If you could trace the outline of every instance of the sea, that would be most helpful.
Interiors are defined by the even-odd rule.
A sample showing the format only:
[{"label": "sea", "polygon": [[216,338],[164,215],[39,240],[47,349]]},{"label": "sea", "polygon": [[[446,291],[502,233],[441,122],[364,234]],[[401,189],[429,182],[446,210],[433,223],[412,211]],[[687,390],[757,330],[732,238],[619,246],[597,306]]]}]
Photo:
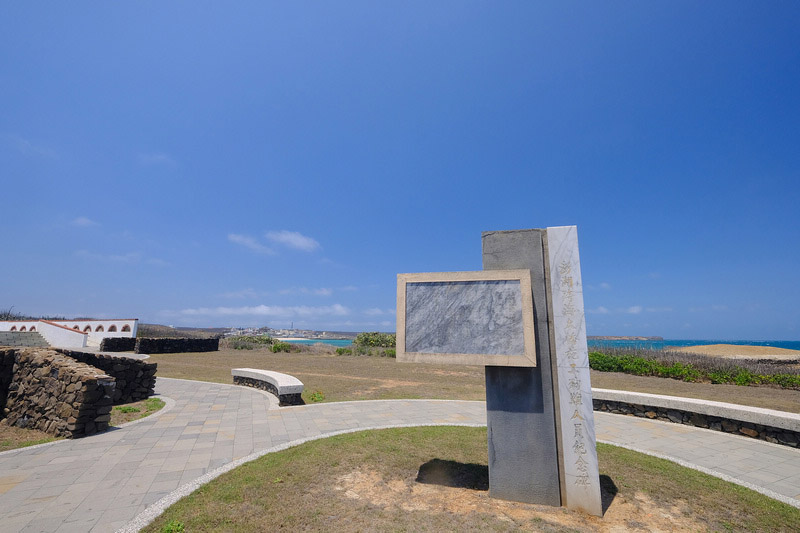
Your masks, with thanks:
[{"label": "sea", "polygon": [[674,339],[652,340],[601,340],[590,339],[587,342],[589,348],[629,348],[652,349],[658,350],[668,347],[680,347],[704,345],[721,344],[763,346],[796,350],[800,350],[800,341],[758,340],[731,340],[709,339]]},{"label": "sea", "polygon": [[[671,346],[678,347],[719,344],[762,346],[800,350],[800,341],[756,340],[730,340],[708,339],[665,339],[661,340],[588,340],[588,348],[638,348],[659,350]],[[303,339],[286,341],[299,344],[310,344],[321,343],[328,344],[338,347],[349,347],[353,341],[346,339]]]}]

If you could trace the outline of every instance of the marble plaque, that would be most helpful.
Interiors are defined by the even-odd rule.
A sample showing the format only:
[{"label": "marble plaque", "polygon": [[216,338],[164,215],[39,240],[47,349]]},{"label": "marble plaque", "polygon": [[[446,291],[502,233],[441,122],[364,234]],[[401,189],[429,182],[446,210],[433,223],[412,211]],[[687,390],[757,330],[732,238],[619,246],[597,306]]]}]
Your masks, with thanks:
[{"label": "marble plaque", "polygon": [[436,363],[514,366],[536,366],[530,270],[503,270],[495,271],[408,274],[398,274],[397,359],[402,362],[432,362]]},{"label": "marble plaque", "polygon": [[579,509],[597,516],[602,516],[602,511],[589,366],[586,337],[582,284],[578,249],[577,230],[575,226],[547,228],[546,235],[547,265],[549,272],[548,290],[550,294],[552,335],[556,362],[555,376],[557,383],[558,424],[559,428],[562,466],[562,494],[565,506],[572,509]]}]

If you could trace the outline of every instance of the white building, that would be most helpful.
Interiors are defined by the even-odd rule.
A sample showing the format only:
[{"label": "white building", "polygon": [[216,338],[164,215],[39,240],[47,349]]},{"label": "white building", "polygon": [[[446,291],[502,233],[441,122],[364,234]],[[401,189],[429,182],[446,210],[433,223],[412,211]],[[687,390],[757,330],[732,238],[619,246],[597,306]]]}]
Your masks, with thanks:
[{"label": "white building", "polygon": [[19,321],[0,321],[0,332],[39,332],[52,347],[72,348],[99,347],[103,338],[110,337],[136,337],[138,326],[138,319],[111,319],[107,320],[41,320]]}]

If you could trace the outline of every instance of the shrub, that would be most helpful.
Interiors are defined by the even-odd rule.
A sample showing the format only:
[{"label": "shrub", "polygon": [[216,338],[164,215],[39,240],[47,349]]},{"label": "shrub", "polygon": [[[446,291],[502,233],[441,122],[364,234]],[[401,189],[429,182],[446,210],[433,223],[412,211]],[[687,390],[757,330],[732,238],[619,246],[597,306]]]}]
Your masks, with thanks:
[{"label": "shrub", "polygon": [[350,348],[342,347],[338,347],[340,348],[336,348],[336,354],[339,355],[352,355],[354,351]]},{"label": "shrub", "polygon": [[366,332],[358,334],[353,342],[354,346],[365,347],[373,347],[394,348],[396,345],[396,335],[392,334],[376,332]]},{"label": "shrub", "polygon": [[[606,372],[619,372],[637,375],[653,376],[676,379],[689,382],[706,381],[715,384],[728,383],[745,386],[749,385],[774,384],[786,388],[800,389],[800,373],[795,369],[791,369],[779,364],[770,364],[759,361],[738,360],[734,362],[703,356],[675,352],[641,351],[636,355],[619,351],[615,354],[594,351],[589,353],[590,369]],[[792,373],[781,372],[789,369]]]},{"label": "shrub", "polygon": [[271,346],[274,341],[272,338],[266,335],[252,336],[243,335],[241,336],[236,336],[230,337],[224,340],[225,344],[231,349],[244,350],[249,350],[266,346]]},{"label": "shrub", "polygon": [[292,352],[292,344],[285,342],[278,342],[274,342],[271,347],[271,351],[274,353],[285,352]]}]

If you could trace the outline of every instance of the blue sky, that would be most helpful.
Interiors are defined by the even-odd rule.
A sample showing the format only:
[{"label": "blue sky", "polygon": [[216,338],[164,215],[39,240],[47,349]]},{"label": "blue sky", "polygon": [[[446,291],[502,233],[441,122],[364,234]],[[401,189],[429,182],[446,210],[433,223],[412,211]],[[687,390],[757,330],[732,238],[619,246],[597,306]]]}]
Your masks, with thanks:
[{"label": "blue sky", "polygon": [[3,231],[0,259],[0,307],[30,314],[138,318],[146,322],[194,326],[260,325],[343,330],[394,330],[396,273],[481,269],[481,231],[578,225],[589,335],[659,335],[669,338],[800,339],[800,5],[794,2],[337,2],[194,2],[4,3],[0,8],[0,161]]}]

